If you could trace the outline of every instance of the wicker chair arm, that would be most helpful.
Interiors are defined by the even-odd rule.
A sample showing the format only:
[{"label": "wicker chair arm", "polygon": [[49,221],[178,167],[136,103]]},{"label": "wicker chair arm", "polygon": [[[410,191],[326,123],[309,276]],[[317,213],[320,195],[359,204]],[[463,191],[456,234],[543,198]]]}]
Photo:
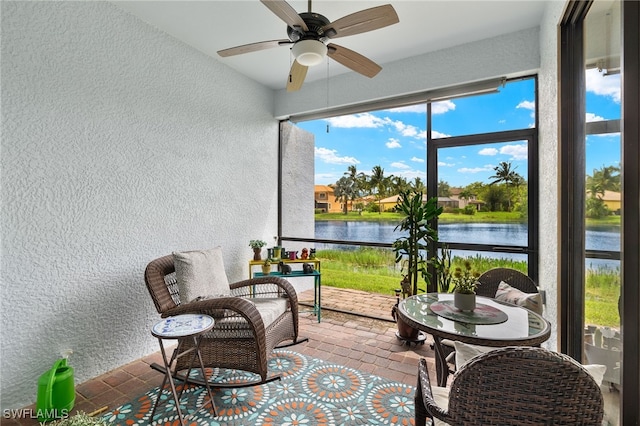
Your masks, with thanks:
[{"label": "wicker chair arm", "polygon": [[[422,403],[426,409],[427,413],[447,423],[453,424],[447,410],[438,406],[433,396],[432,389],[429,377],[426,361],[424,358],[421,358],[419,364],[418,386],[420,387],[422,398]],[[416,401],[417,404],[419,401]]]},{"label": "wicker chair arm", "polygon": [[232,311],[244,317],[257,335],[256,330],[261,330],[264,337],[264,324],[261,316],[254,304],[248,300],[240,297],[217,297],[219,298],[204,299],[185,304],[180,305],[163,313],[162,317],[172,316],[181,314],[196,313],[210,315],[215,318],[221,316],[226,311]]},{"label": "wicker chair arm", "polygon": [[242,280],[229,285],[232,291],[246,288],[249,294],[253,293],[254,286],[267,285],[276,285],[281,293],[283,293],[289,300],[292,307],[298,306],[297,294],[291,283],[286,279],[276,276],[264,276],[260,277]]}]

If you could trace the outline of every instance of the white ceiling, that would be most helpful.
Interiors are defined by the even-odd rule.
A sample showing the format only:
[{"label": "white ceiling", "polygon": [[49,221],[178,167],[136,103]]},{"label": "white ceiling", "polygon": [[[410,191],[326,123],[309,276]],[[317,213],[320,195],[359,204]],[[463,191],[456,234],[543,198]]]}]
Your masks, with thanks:
[{"label": "white ceiling", "polygon": [[[474,0],[422,1],[412,0],[369,1],[361,0],[315,0],[312,4],[312,11],[322,14],[332,21],[360,10],[388,3],[393,4],[400,23],[371,32],[337,39],[334,42],[357,52],[378,63],[384,68],[384,64],[433,51],[538,26],[543,16],[546,2],[537,0],[510,0],[496,1]],[[224,63],[259,83],[274,89],[284,89],[292,59],[287,46],[225,58],[219,57],[216,52],[222,49],[265,40],[287,39],[286,24],[257,0],[223,1],[161,1],[148,0],[144,1],[112,1],[118,6],[163,31]],[[330,59],[329,65],[319,65],[309,69],[306,82],[352,71]],[[308,1],[288,1],[300,13],[308,10]]]}]

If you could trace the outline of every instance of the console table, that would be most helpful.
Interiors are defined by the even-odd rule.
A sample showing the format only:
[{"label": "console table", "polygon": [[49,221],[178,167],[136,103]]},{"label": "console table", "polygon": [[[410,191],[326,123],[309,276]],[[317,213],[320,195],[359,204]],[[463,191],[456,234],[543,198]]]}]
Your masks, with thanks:
[{"label": "console table", "polygon": [[[287,279],[303,277],[313,277],[314,281],[314,295],[313,312],[317,317],[318,322],[321,322],[321,262],[317,259],[298,259],[294,260],[286,259],[281,259],[281,260],[272,262],[272,269],[269,275],[282,277]],[[279,261],[281,261],[285,264],[297,264],[301,265],[305,263],[314,264],[314,272],[305,274],[302,270],[294,270],[289,274],[284,274],[274,269],[278,266]],[[249,278],[266,276],[261,272],[253,272],[254,267],[260,267],[265,262],[262,260],[249,260]]]}]

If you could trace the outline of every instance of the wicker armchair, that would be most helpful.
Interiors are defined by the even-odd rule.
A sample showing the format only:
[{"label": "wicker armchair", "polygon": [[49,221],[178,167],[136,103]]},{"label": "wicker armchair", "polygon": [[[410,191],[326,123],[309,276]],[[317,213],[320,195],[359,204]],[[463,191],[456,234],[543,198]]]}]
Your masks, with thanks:
[{"label": "wicker armchair", "polygon": [[[603,416],[603,398],[600,388],[594,379],[583,367],[568,356],[541,348],[521,347],[510,347],[495,350],[472,359],[457,372],[448,391],[443,388],[431,387],[425,359],[420,359],[418,383],[415,398],[415,425],[425,425],[427,416],[434,419],[436,425],[443,423],[459,426],[472,425],[601,425]],[[448,400],[438,405],[435,399]]]},{"label": "wicker armchair", "polygon": [[[278,379],[280,376],[268,377],[267,361],[272,350],[282,342],[289,341],[289,345],[302,342],[298,336],[298,302],[295,290],[287,280],[274,276],[269,276],[245,280],[230,284],[232,296],[205,299],[187,303],[180,303],[173,256],[169,255],[150,261],[145,271],[145,282],[158,312],[164,317],[190,313],[198,313],[210,315],[215,318],[215,325],[211,332],[205,334],[200,347],[204,365],[208,367],[228,368],[252,372],[260,376],[260,379],[244,384],[246,386],[259,384]],[[262,305],[274,302],[284,307],[284,312],[265,325],[259,310]],[[177,359],[176,371],[187,368],[188,356]],[[186,339],[183,343],[185,350],[190,347],[190,341]],[[244,385],[235,383],[228,386],[237,387]],[[154,368],[162,370],[160,366],[154,364]]]}]

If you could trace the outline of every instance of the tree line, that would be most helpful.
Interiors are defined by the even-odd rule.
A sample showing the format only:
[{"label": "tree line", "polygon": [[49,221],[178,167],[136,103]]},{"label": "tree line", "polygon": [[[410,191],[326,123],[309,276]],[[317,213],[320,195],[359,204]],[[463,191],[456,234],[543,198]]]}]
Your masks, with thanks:
[{"label": "tree line", "polygon": [[[380,201],[385,198],[399,194],[404,191],[421,192],[426,193],[426,185],[419,176],[410,181],[401,176],[385,175],[384,170],[380,165],[374,166],[369,175],[358,171],[355,165],[351,165],[340,179],[333,184],[328,185],[333,188],[336,202],[341,202],[344,215],[351,210],[362,210],[382,213]],[[474,182],[460,189],[459,198],[467,200],[482,200],[482,209],[489,211],[511,211],[517,209],[526,213],[527,190],[527,181],[515,171],[510,162],[501,162],[494,170],[494,174],[488,183]],[[448,182],[440,180],[437,189],[437,197],[450,197],[453,189]],[[369,202],[362,202],[366,198],[371,198]]]}]

